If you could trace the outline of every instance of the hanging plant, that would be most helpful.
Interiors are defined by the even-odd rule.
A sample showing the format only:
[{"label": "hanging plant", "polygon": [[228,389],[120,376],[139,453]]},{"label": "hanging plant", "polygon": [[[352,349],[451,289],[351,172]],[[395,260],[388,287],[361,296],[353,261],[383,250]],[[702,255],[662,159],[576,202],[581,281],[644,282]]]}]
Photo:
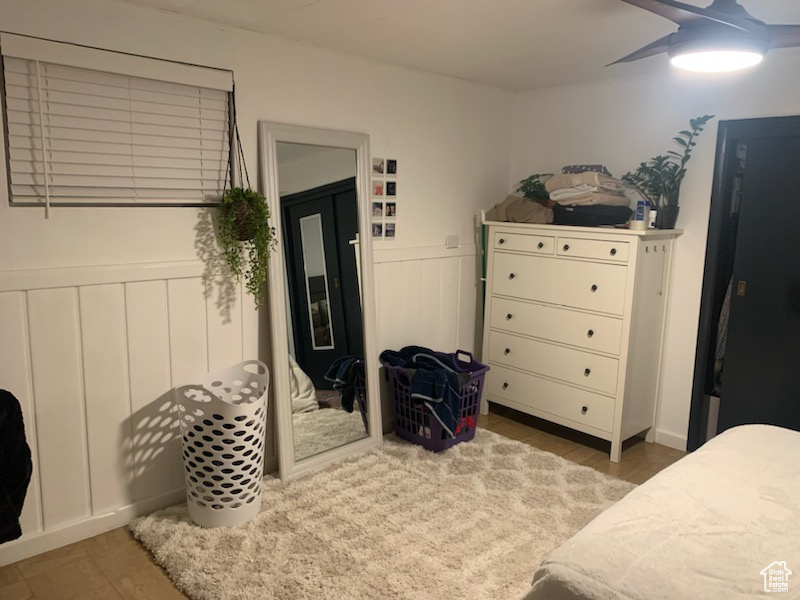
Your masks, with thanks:
[{"label": "hanging plant", "polygon": [[232,111],[229,135],[229,153],[228,178],[233,185],[234,165],[235,158],[238,154],[238,182],[246,182],[246,187],[234,187],[224,190],[219,209],[217,236],[230,273],[240,282],[244,276],[246,290],[253,296],[257,310],[262,306],[265,295],[269,257],[276,244],[276,231],[269,223],[271,215],[269,207],[263,194],[251,189],[236,121],[235,97],[232,93]]},{"label": "hanging plant", "polygon": [[246,290],[254,297],[256,308],[260,308],[264,300],[269,257],[276,244],[275,231],[270,225],[270,209],[263,194],[249,188],[236,187],[225,191],[219,209],[218,236],[226,262],[231,273],[240,281],[244,277]]}]

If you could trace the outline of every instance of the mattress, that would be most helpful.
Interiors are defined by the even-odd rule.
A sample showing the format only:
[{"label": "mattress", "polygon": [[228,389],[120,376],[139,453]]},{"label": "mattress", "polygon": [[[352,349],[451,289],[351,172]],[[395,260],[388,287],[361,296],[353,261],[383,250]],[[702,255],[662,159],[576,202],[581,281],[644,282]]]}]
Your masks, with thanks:
[{"label": "mattress", "polygon": [[726,431],[644,483],[555,550],[540,564],[525,600],[558,599],[601,599],[622,598],[656,600],[674,600],[684,598],[753,598],[765,593],[765,587],[789,587],[784,597],[800,597],[800,433],[767,425],[743,425]]}]

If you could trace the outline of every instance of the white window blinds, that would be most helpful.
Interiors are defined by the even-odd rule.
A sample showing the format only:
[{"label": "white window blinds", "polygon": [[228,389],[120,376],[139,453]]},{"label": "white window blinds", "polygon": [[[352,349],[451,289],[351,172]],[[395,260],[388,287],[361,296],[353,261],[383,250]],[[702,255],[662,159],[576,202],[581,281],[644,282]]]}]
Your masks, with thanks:
[{"label": "white window blinds", "polygon": [[[4,33],[2,42],[11,204],[197,204],[218,202],[224,186],[228,162],[228,132],[230,73],[208,69],[211,87],[202,86],[204,73],[202,68],[37,40],[21,39],[21,44]],[[129,74],[146,72],[149,78]],[[76,53],[63,52],[63,46]],[[82,63],[94,68],[75,66]]]}]

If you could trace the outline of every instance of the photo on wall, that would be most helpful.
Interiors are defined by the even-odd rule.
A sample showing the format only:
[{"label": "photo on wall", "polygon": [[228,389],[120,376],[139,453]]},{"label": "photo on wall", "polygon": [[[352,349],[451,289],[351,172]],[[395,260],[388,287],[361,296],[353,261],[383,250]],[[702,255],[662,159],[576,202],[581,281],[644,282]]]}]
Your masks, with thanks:
[{"label": "photo on wall", "polygon": [[373,181],[373,196],[379,198],[384,196],[384,185],[382,181]]},{"label": "photo on wall", "polygon": [[372,222],[372,238],[383,238],[383,223],[379,222]]},{"label": "photo on wall", "polygon": [[[385,202],[385,218],[396,218],[396,202]],[[375,215],[373,209],[373,217]],[[373,207],[374,205],[376,203],[373,203]]]},{"label": "photo on wall", "polygon": [[386,159],[386,176],[397,176],[397,160],[393,159]]},{"label": "photo on wall", "polygon": [[385,224],[385,239],[395,239],[396,235],[396,223],[391,222]]},{"label": "photo on wall", "polygon": [[385,189],[386,193],[386,196],[392,197],[396,196],[396,192],[397,184],[395,181],[388,181],[387,180]]},{"label": "photo on wall", "polygon": [[379,217],[383,216],[384,210],[384,202],[372,202],[372,217]]},{"label": "photo on wall", "polygon": [[385,174],[385,162],[383,158],[372,158],[372,171],[373,175],[382,176]]}]

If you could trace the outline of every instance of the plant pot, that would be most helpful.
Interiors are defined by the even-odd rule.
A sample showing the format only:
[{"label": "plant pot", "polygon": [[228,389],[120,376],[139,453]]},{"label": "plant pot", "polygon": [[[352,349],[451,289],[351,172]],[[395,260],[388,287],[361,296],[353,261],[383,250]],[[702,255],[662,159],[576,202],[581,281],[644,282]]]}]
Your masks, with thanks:
[{"label": "plant pot", "polygon": [[238,241],[245,241],[252,240],[255,236],[256,228],[251,216],[252,210],[250,204],[243,202],[239,202],[234,207],[235,226],[237,234]]},{"label": "plant pot", "polygon": [[675,227],[679,211],[679,206],[675,205],[667,205],[659,208],[656,215],[655,222],[655,228],[660,229],[674,229]]}]

